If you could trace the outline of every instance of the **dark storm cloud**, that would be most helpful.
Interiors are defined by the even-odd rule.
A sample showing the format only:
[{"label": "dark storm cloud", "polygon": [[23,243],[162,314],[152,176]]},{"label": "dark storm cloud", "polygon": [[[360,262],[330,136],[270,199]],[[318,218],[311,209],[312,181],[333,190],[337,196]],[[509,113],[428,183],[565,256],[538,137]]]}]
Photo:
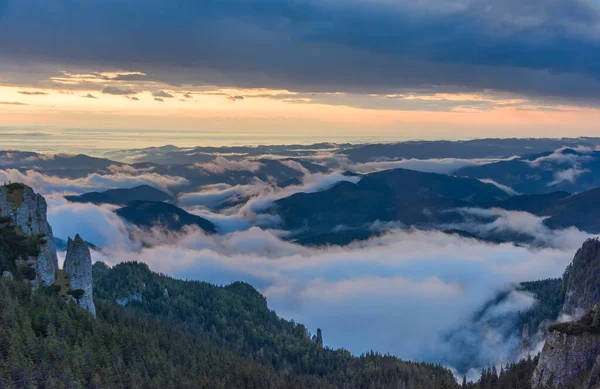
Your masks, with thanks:
[{"label": "dark storm cloud", "polygon": [[600,14],[596,0],[519,1],[515,0],[438,0],[408,1],[326,0],[322,1],[274,0],[214,1],[120,0],[84,1],[0,0],[0,50],[16,59],[46,60],[60,63],[98,65],[142,71],[151,79],[174,84],[211,84],[281,88],[303,91],[340,91],[376,93],[404,88],[452,86],[474,90],[489,88],[537,96],[554,96],[573,99],[598,98],[600,88]]}]

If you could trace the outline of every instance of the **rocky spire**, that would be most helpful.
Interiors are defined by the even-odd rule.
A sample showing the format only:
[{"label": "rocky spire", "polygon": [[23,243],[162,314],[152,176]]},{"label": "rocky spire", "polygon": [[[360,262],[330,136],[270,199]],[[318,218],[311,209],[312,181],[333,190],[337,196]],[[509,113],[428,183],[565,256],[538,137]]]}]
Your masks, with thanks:
[{"label": "rocky spire", "polygon": [[528,324],[524,324],[522,332],[521,341],[518,355],[520,360],[521,359],[526,358],[529,356],[530,352],[529,331],[529,326]]},{"label": "rocky spire", "polygon": [[13,183],[8,185],[0,186],[0,215],[11,218],[24,234],[31,235],[37,235],[41,237],[43,241],[40,248],[39,256],[30,258],[35,263],[36,275],[36,283],[48,286],[52,285],[55,281],[58,264],[55,244],[51,228],[47,220],[47,205],[44,197],[36,193],[29,187],[22,184]]},{"label": "rocky spire", "polygon": [[92,283],[92,262],[90,252],[88,247],[84,240],[77,234],[74,239],[69,238],[67,252],[64,264],[64,270],[69,278],[69,292],[77,301],[79,306],[88,310],[94,315],[96,314],[93,298]]}]

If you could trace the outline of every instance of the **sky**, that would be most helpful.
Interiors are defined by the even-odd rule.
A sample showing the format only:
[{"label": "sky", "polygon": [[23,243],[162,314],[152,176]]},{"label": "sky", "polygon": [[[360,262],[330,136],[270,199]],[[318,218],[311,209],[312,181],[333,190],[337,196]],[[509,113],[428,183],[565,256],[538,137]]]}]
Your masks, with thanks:
[{"label": "sky", "polygon": [[[352,141],[502,137],[599,135],[600,110],[600,5],[597,0],[409,0],[54,0],[0,0],[0,132],[22,138],[19,134],[63,134],[79,129],[101,147],[146,146],[164,144],[286,143],[317,140]],[[110,135],[94,138],[98,131],[107,131]]]}]

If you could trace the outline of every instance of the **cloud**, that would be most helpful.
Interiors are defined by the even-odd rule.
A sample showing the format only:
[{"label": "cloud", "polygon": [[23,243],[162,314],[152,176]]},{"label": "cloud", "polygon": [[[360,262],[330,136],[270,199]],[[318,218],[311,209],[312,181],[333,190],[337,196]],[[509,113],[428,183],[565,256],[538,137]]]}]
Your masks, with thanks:
[{"label": "cloud", "polygon": [[98,98],[93,95],[88,93],[89,94],[87,94],[81,97],[92,99],[94,99]]},{"label": "cloud", "polygon": [[289,168],[297,171],[303,174],[303,175],[307,175],[311,174],[309,170],[304,167],[300,162],[292,160],[287,160],[283,159],[285,160],[280,160],[280,163]]},{"label": "cloud", "polygon": [[64,240],[79,234],[87,241],[93,243],[101,248],[106,247],[110,247],[114,249],[122,249],[133,250],[135,246],[128,236],[127,228],[124,222],[113,212],[113,208],[106,206],[100,206],[89,203],[71,203],[59,196],[46,196],[48,203],[48,220],[53,229],[53,235]]},{"label": "cloud", "polygon": [[566,170],[558,171],[554,174],[554,181],[550,182],[547,186],[553,186],[563,182],[567,181],[571,183],[575,183],[577,177],[589,171],[588,169],[571,168]]},{"label": "cloud", "polygon": [[388,160],[383,160],[371,162],[351,164],[346,167],[350,170],[361,173],[369,173],[384,170],[400,168],[425,172],[444,174],[449,174],[464,167],[482,165],[509,159],[474,159],[444,158],[420,159],[410,158],[412,159]]},{"label": "cloud", "polygon": [[297,193],[313,193],[328,189],[341,182],[349,182],[356,183],[362,178],[357,176],[348,176],[335,172],[333,173],[327,173],[323,174],[319,173],[304,176],[301,185],[294,185],[288,186],[282,189],[273,187],[268,193],[264,193],[251,199],[241,208],[241,212],[259,213],[265,211],[277,200],[287,197]]},{"label": "cloud", "polygon": [[107,166],[107,170],[111,173],[124,173],[130,175],[135,175],[141,172],[139,170],[133,166],[129,165],[113,165],[115,164]]},{"label": "cloud", "polygon": [[126,96],[126,98],[127,98],[134,101],[139,101],[140,99],[134,96]]},{"label": "cloud", "polygon": [[30,170],[23,173],[15,169],[0,170],[0,182],[21,182],[44,194],[56,192],[69,192],[80,193],[96,189],[121,188],[128,188],[145,184],[157,187],[167,191],[169,187],[183,186],[189,184],[186,178],[180,177],[147,173],[132,175],[121,173],[103,175],[94,173],[82,178],[71,179],[58,177],[44,174]]},{"label": "cloud", "polygon": [[215,158],[212,162],[202,163],[195,163],[192,168],[204,170],[210,173],[219,174],[223,173],[227,171],[243,171],[256,172],[264,165],[257,161],[244,160],[236,161],[230,160],[224,157],[219,156]]},{"label": "cloud", "polygon": [[160,98],[154,98],[154,100],[160,102],[164,102],[164,99]]},{"label": "cloud", "polygon": [[579,147],[575,148],[567,147],[562,147],[547,155],[539,157],[531,161],[526,161],[533,167],[542,167],[547,166],[551,168],[556,165],[563,164],[569,164],[576,166],[581,162],[587,161],[591,159],[589,155],[595,150],[593,150],[587,147]]},{"label": "cloud", "polygon": [[137,93],[135,90],[131,89],[122,89],[117,87],[109,86],[105,86],[102,90],[103,95],[104,94],[119,95],[132,95]]},{"label": "cloud", "polygon": [[171,94],[167,92],[160,90],[162,91],[153,92],[153,96],[159,98],[171,98],[175,97]]},{"label": "cloud", "polygon": [[514,211],[509,211],[502,209],[494,208],[490,209],[474,208],[462,208],[457,210],[466,218],[464,222],[453,224],[438,226],[439,228],[454,229],[462,230],[473,233],[479,236],[503,236],[507,234],[514,234],[526,237],[530,240],[532,245],[540,247],[548,247],[560,249],[566,249],[575,247],[585,240],[593,236],[574,227],[560,230],[552,230],[544,224],[544,218],[526,212]]},{"label": "cloud", "polygon": [[[91,63],[125,69],[136,69],[146,75],[120,75],[116,79],[144,79],[178,85],[197,84],[255,86],[305,91],[378,93],[403,89],[425,88],[454,91],[495,89],[534,96],[597,100],[600,74],[594,64],[598,62],[600,12],[597,2],[582,0],[535,1],[524,4],[518,0],[398,1],[333,0],[296,2],[291,0],[250,0],[227,6],[217,2],[206,4],[187,2],[180,7],[168,7],[166,0],[132,0],[108,5],[102,2],[81,4],[65,2],[40,6],[37,0],[4,0],[0,38],[0,51],[8,58],[21,58],[37,63],[45,61],[73,65]],[[145,18],[131,31],[131,20],[135,20],[139,9],[144,9]],[[170,20],[159,40],[155,39],[156,26]],[[243,41],[229,39],[232,34],[245,36]],[[110,45],[95,43],[106,41],[114,43]],[[61,29],[47,28],[59,24]],[[82,48],[81,40],[89,43]]]},{"label": "cloud", "polygon": [[32,91],[34,92],[28,91],[19,91],[18,93],[20,94],[32,96],[43,95],[47,95],[47,93],[38,91]]},{"label": "cloud", "polygon": [[186,206],[199,206],[214,207],[222,204],[226,202],[248,199],[249,197],[256,196],[268,189],[270,186],[262,181],[258,181],[251,185],[237,185],[233,186],[225,184],[208,185],[203,187],[201,192],[187,193],[181,195],[178,200],[179,204]]},{"label": "cloud", "polygon": [[[475,355],[472,366],[480,367],[511,360],[510,347],[494,361],[486,351],[500,345],[482,336],[479,326],[468,332],[472,341],[460,348],[451,347],[447,335],[455,329],[467,328],[475,312],[500,291],[511,287],[515,282],[559,276],[571,259],[576,246],[562,250],[552,249],[532,250],[510,244],[493,245],[436,232],[395,230],[382,237],[344,247],[308,248],[283,241],[278,233],[255,228],[244,231],[208,237],[198,230],[191,230],[172,241],[134,251],[107,249],[105,256],[94,252],[94,257],[111,263],[134,260],[146,262],[152,269],[178,278],[195,279],[220,284],[241,280],[249,282],[266,295],[270,307],[285,317],[306,324],[312,331],[322,327],[326,345],[334,347],[344,347],[357,354],[370,350],[389,352],[402,358],[444,363],[458,361],[458,354]],[[532,301],[530,296],[515,294],[506,303],[495,308],[488,315],[497,317],[530,308]]]},{"label": "cloud", "polygon": [[491,179],[479,179],[480,182],[491,184],[497,187],[505,192],[510,195],[515,196],[521,194],[510,187],[506,185],[501,184]]},{"label": "cloud", "polygon": [[234,96],[229,96],[227,97],[229,100],[234,102],[240,100],[244,100],[244,96],[236,95]]},{"label": "cloud", "polygon": [[[264,214],[277,200],[299,193],[312,193],[327,189],[342,181],[357,183],[361,177],[351,176],[346,176],[340,173],[318,174],[304,175],[301,184],[288,186],[284,188],[267,184],[261,181],[256,181],[251,185],[239,185],[234,187],[219,185],[205,187],[204,191],[182,195],[179,199],[180,204],[190,213],[196,214],[213,222],[221,233],[247,230],[253,226],[260,226],[266,228],[275,228],[281,224],[281,220],[278,215]],[[229,200],[237,200],[244,202],[219,213],[206,209]]]},{"label": "cloud", "polygon": [[20,102],[14,102],[0,101],[0,105],[16,105],[21,106],[28,105],[28,104]]},{"label": "cloud", "polygon": [[147,75],[143,73],[137,72],[133,72],[131,73],[123,73],[115,75],[109,76],[105,76],[104,78],[106,79],[120,81],[142,81],[147,79]]}]

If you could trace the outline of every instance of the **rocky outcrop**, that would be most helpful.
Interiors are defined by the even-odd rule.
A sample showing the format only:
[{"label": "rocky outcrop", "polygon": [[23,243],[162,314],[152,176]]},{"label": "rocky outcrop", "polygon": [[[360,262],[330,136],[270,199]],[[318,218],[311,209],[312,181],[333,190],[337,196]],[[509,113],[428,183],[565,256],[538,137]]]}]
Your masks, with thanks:
[{"label": "rocky outcrop", "polygon": [[572,262],[566,270],[563,279],[566,291],[565,302],[563,306],[562,313],[571,317],[575,320],[579,319],[588,311],[592,308],[597,301],[600,301],[600,278],[595,276],[600,270],[600,241],[597,239],[588,239],[577,252]]},{"label": "rocky outcrop", "polygon": [[529,324],[525,324],[523,327],[520,345],[518,353],[518,360],[526,358],[530,355],[529,327]]},{"label": "rocky outcrop", "polygon": [[582,383],[586,382],[585,375],[591,371],[597,363],[597,360],[600,355],[600,335],[589,333],[585,333],[577,335],[571,335],[557,331],[552,331],[549,335],[544,346],[532,379],[532,388],[550,387],[573,386],[573,382],[581,382],[583,388],[588,386]]},{"label": "rocky outcrop", "polygon": [[133,292],[130,296],[121,298],[117,298],[115,301],[118,305],[122,306],[126,306],[130,303],[135,301],[136,302],[141,302],[143,301],[142,296],[141,294],[137,292]]},{"label": "rocky outcrop", "polygon": [[36,283],[48,286],[53,285],[58,267],[57,255],[51,227],[47,220],[47,205],[44,197],[34,192],[30,187],[20,184],[11,184],[0,187],[0,216],[9,217],[24,234],[40,236],[43,242],[41,245],[39,255],[31,259],[35,262],[36,278]]},{"label": "rocky outcrop", "polygon": [[92,262],[90,252],[88,247],[82,238],[78,234],[73,240],[69,238],[67,248],[67,252],[64,264],[64,271],[69,279],[69,293],[75,297],[79,306],[90,311],[94,316],[96,312],[93,300],[92,277]]},{"label": "rocky outcrop", "polygon": [[550,327],[550,332],[540,355],[538,363],[532,378],[532,388],[555,388],[562,387],[588,389],[597,388],[599,384],[600,372],[600,304],[596,304],[593,309],[586,314],[578,321],[556,324]]}]

